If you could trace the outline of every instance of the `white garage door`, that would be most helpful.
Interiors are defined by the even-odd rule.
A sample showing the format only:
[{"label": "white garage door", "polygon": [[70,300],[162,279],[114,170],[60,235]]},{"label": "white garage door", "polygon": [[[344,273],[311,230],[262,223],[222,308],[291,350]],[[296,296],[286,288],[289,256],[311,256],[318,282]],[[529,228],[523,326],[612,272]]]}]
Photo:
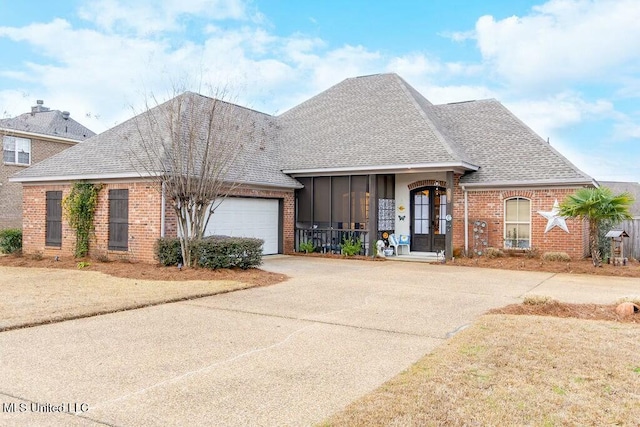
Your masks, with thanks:
[{"label": "white garage door", "polygon": [[274,199],[235,198],[229,197],[222,202],[213,214],[205,231],[205,236],[214,235],[223,235],[235,237],[251,237],[264,239],[263,254],[274,254],[278,253],[279,234],[278,230],[279,218],[279,201]]}]

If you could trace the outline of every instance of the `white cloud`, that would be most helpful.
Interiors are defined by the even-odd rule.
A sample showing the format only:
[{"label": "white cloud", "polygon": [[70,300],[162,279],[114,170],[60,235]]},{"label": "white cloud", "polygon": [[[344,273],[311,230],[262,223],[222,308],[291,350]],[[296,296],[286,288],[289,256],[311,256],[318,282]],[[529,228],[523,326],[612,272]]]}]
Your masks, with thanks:
[{"label": "white cloud", "polygon": [[415,53],[414,53],[400,57],[392,58],[387,66],[387,70],[395,72],[408,79],[421,77],[425,75],[432,75],[442,71],[443,66],[439,61],[427,58],[424,54]]},{"label": "white cloud", "polygon": [[616,140],[624,140],[635,139],[640,140],[640,121],[636,120],[636,121],[631,120],[631,118],[625,118],[614,125],[614,133],[613,135]]},{"label": "white cloud", "polygon": [[640,51],[637,44],[640,39],[640,10],[637,0],[552,0],[540,6],[534,7],[532,13],[523,17],[514,16],[497,21],[491,16],[483,16],[476,23],[476,39],[484,60],[493,67],[497,75],[506,79],[514,85],[527,86],[559,85],[563,82],[608,79],[613,79],[612,75],[624,74],[625,70],[632,72],[640,63]]},{"label": "white cloud", "polygon": [[147,35],[164,31],[175,31],[182,28],[180,18],[185,15],[197,15],[201,17],[215,20],[230,19],[246,19],[245,3],[241,0],[166,0],[160,5],[155,2],[147,0],[100,0],[91,2],[82,6],[79,11],[80,17],[95,24],[101,29],[109,32],[120,31],[132,31],[140,35]]},{"label": "white cloud", "polygon": [[492,98],[497,98],[497,93],[485,86],[461,85],[435,86],[429,86],[419,89],[432,103],[437,104],[475,100],[487,99]]},{"label": "white cloud", "polygon": [[541,99],[525,99],[503,102],[511,111],[544,139],[554,134],[560,129],[593,119],[612,118],[617,115],[612,104],[605,100],[598,100],[594,102],[588,102],[578,95],[570,92],[564,92]]}]

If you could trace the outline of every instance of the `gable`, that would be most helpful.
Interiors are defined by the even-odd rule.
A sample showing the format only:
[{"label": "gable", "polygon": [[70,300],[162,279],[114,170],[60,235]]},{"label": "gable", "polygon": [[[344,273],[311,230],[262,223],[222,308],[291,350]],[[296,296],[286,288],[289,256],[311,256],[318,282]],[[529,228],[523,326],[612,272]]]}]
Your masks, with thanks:
[{"label": "gable", "polygon": [[348,79],[277,117],[281,129],[283,170],[304,169],[357,168],[402,165],[459,163],[466,160],[464,153],[456,144],[443,137],[424,109],[432,105],[394,73]]},{"label": "gable", "polygon": [[591,183],[592,179],[573,164],[516,117],[499,102],[495,100],[482,100],[448,104],[434,106],[433,113],[447,137],[456,141],[471,158],[474,163],[480,165],[480,169],[461,178],[461,183],[471,184],[492,183]]}]

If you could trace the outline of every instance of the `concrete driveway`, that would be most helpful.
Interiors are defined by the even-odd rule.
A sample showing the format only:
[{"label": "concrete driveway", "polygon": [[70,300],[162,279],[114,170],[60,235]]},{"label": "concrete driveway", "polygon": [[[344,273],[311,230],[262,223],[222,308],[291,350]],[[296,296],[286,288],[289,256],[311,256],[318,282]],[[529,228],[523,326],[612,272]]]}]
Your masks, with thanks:
[{"label": "concrete driveway", "polygon": [[245,290],[217,296],[0,333],[0,425],[92,425],[131,426],[158,425],[309,425],[320,421],[403,370],[488,309],[519,301],[524,294],[547,295],[580,302],[612,302],[620,297],[640,294],[638,280],[559,275],[551,273],[515,272],[412,263],[333,260],[298,257],[274,257],[267,260],[263,268],[288,274],[292,279],[275,286]]}]

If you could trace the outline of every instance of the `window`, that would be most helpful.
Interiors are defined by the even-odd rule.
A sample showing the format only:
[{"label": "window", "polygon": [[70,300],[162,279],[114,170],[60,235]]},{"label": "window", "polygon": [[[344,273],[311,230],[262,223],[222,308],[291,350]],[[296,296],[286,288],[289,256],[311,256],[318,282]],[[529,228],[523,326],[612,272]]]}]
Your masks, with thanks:
[{"label": "window", "polygon": [[8,163],[24,165],[30,165],[31,161],[31,140],[27,139],[10,136],[3,136],[3,155],[4,163]]},{"label": "window", "polygon": [[128,190],[124,189],[125,190],[109,190],[109,237],[108,248],[111,250],[115,250],[128,251]]},{"label": "window", "polygon": [[296,228],[345,229],[367,229],[369,216],[369,176],[338,176],[330,177],[297,178],[304,188],[296,191]]},{"label": "window", "polygon": [[357,229],[366,229],[369,216],[369,195],[368,176],[351,176],[351,214],[352,228]]},{"label": "window", "polygon": [[392,232],[395,228],[395,175],[377,175],[378,215],[378,230],[383,231]]},{"label": "window", "polygon": [[504,248],[518,248],[522,249],[531,247],[530,235],[531,217],[531,204],[530,200],[522,198],[513,198],[505,201],[505,215],[504,244]]},{"label": "window", "polygon": [[45,246],[61,247],[62,239],[62,191],[46,191],[46,219],[45,242]]},{"label": "window", "polygon": [[320,228],[327,228],[330,226],[331,216],[331,209],[330,211],[331,204],[330,200],[331,182],[331,177],[317,177],[313,179],[313,218],[314,224]]},{"label": "window", "polygon": [[332,227],[335,229],[348,229],[350,221],[349,200],[349,192],[350,178],[347,176],[331,177],[331,211]]}]

